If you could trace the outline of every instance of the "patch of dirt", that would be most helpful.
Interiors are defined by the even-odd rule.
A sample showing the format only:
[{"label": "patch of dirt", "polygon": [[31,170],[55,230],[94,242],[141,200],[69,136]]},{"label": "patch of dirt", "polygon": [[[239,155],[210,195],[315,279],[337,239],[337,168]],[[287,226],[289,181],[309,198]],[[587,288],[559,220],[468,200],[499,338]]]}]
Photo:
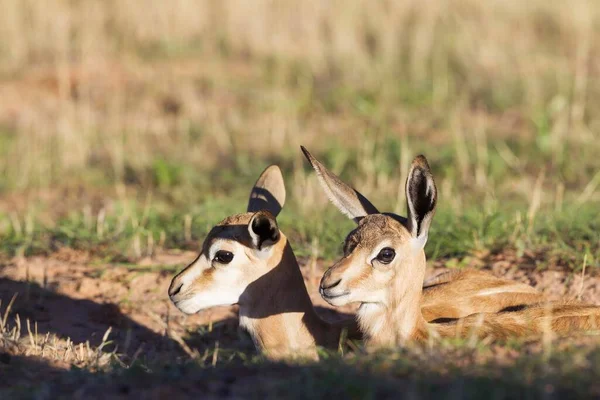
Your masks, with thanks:
[{"label": "patch of dirt", "polygon": [[[178,338],[183,338],[187,344],[201,352],[206,348],[213,348],[215,340],[219,341],[221,347],[251,349],[249,340],[241,342],[237,319],[237,307],[217,307],[188,317],[174,307],[167,297],[167,290],[174,274],[197,256],[192,252],[172,252],[141,260],[136,266],[128,266],[95,262],[84,252],[63,249],[49,257],[35,257],[15,259],[0,267],[0,296],[3,312],[13,295],[18,294],[11,310],[12,317],[18,314],[23,324],[28,320],[39,335],[54,334],[65,341],[68,337],[75,344],[88,342],[93,346],[99,346],[107,329],[112,328],[109,338],[118,346],[119,353],[132,354],[142,346],[161,352],[173,351],[173,355],[182,355],[182,348]],[[332,320],[339,318],[339,313],[322,300],[317,290],[319,277],[309,277],[308,268],[303,268],[312,299],[318,311],[324,318]],[[354,307],[348,307],[341,311],[353,313]],[[166,271],[164,266],[174,266]]]},{"label": "patch of dirt", "polygon": [[[0,267],[0,294],[2,314],[16,292],[17,296],[11,310],[9,324],[17,313],[20,317],[23,335],[27,336],[26,321],[30,321],[30,329],[40,335],[53,334],[64,341],[68,338],[75,344],[89,342],[92,347],[100,345],[107,330],[112,329],[109,338],[122,354],[133,356],[142,346],[144,354],[159,354],[166,358],[181,357],[190,348],[200,353],[215,346],[217,339],[221,347],[247,351],[253,348],[251,342],[238,328],[236,307],[220,307],[204,311],[192,316],[185,316],[173,306],[167,296],[167,289],[174,274],[196,257],[194,252],[166,252],[149,259],[142,260],[135,266],[100,263],[82,254],[65,249],[49,257],[36,257],[16,259]],[[600,303],[600,277],[587,275],[582,282],[581,275],[559,270],[538,271],[521,258],[509,253],[489,258],[485,266],[475,265],[489,270],[494,274],[530,284],[544,292],[551,299],[574,299],[581,293],[581,299],[587,302]],[[318,294],[318,282],[326,266],[313,264],[305,260],[300,260],[307,287],[317,310],[327,319],[339,319],[340,311],[349,314],[355,313],[355,307],[333,310]],[[428,272],[428,277],[448,269],[437,263]]]}]

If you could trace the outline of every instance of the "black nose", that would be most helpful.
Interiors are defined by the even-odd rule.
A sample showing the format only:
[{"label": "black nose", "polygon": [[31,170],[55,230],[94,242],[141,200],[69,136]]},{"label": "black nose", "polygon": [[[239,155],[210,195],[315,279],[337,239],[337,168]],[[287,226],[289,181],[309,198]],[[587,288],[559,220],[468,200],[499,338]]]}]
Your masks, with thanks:
[{"label": "black nose", "polygon": [[323,286],[325,285],[321,284],[321,289],[324,290],[330,289],[336,287],[341,281],[341,279],[340,279],[335,282],[329,285],[330,286]]},{"label": "black nose", "polygon": [[173,282],[174,284],[170,285],[168,293],[170,297],[172,297],[176,295],[180,292],[183,285],[183,283],[177,283]]}]

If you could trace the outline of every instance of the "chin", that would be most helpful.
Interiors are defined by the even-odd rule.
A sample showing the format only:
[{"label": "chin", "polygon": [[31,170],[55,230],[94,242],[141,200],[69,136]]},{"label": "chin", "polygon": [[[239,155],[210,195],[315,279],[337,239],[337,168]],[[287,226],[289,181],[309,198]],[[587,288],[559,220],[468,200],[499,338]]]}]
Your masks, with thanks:
[{"label": "chin", "polygon": [[336,297],[326,297],[322,296],[326,302],[333,306],[340,307],[340,306],[344,306],[350,303],[350,298],[348,294],[344,294]]},{"label": "chin", "polygon": [[206,308],[196,302],[194,302],[192,298],[188,300],[183,300],[176,303],[175,304],[176,307],[182,312],[189,315],[194,314]]},{"label": "chin", "polygon": [[189,315],[194,314],[209,308],[221,306],[230,306],[238,303],[239,299],[239,296],[219,296],[213,293],[207,292],[209,293],[200,293],[186,299],[181,300],[175,303],[175,306],[184,313]]}]

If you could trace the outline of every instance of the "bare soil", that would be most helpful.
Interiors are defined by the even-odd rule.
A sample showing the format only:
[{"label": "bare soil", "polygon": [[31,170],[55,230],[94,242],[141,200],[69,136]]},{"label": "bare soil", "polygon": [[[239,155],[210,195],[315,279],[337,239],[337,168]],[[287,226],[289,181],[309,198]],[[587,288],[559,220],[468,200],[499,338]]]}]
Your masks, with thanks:
[{"label": "bare soil", "polygon": [[[200,354],[207,349],[214,348],[218,340],[220,347],[252,351],[252,344],[238,328],[236,307],[220,307],[204,311],[192,316],[184,316],[168,301],[167,290],[173,275],[196,257],[193,252],[166,252],[149,259],[142,260],[135,266],[104,263],[91,258],[85,253],[64,249],[48,257],[35,257],[14,259],[0,266],[0,296],[3,314],[13,295],[17,294],[8,321],[18,314],[26,335],[25,321],[30,320],[30,330],[39,335],[56,335],[61,342],[69,339],[75,344],[89,342],[90,346],[99,346],[107,330],[111,328],[109,338],[119,353],[133,357],[156,356],[175,359],[191,352]],[[573,299],[579,297],[586,302],[600,303],[600,277],[588,274],[582,280],[582,274],[556,270],[539,271],[527,263],[527,258],[508,253],[473,261],[473,266],[489,269],[495,274],[528,283],[541,290],[551,299]],[[323,301],[317,292],[318,282],[325,266],[310,267],[308,260],[301,260],[302,271],[313,302],[321,314],[328,319],[339,318],[340,314]],[[436,263],[427,275],[438,274],[446,269],[440,263]],[[69,364],[50,359],[54,367],[67,368]],[[355,312],[351,306],[340,311],[348,314]]]}]

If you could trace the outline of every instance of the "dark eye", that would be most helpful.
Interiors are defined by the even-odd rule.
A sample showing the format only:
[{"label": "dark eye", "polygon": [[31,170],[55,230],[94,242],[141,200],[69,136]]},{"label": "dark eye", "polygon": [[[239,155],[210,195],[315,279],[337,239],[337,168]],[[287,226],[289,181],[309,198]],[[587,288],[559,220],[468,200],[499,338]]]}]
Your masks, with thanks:
[{"label": "dark eye", "polygon": [[218,250],[214,257],[214,261],[215,261],[221,264],[229,264],[232,260],[234,256],[234,254],[233,253],[228,251],[220,250],[219,252]]},{"label": "dark eye", "polygon": [[380,262],[384,264],[388,264],[393,261],[393,260],[395,256],[395,250],[391,248],[387,247],[381,250],[377,256],[376,259]]}]

